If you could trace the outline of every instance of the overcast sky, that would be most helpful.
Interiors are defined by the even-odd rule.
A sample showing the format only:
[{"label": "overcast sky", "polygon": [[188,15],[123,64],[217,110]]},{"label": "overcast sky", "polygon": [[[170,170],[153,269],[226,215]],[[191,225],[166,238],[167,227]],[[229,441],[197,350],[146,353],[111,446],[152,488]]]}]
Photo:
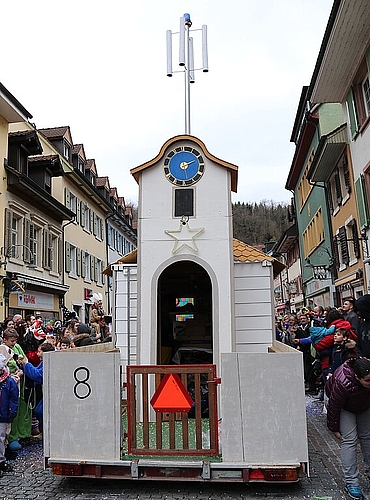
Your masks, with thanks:
[{"label": "overcast sky", "polygon": [[[124,196],[126,201],[137,201],[137,185],[128,171],[157,155],[164,142],[173,136],[185,133],[184,102],[184,76],[181,72],[168,79],[166,75],[166,30],[179,31],[179,18],[189,12],[195,30],[206,24],[208,28],[209,73],[195,72],[196,81],[191,87],[191,134],[200,138],[213,155],[239,166],[238,194],[233,195],[233,201],[256,202],[263,200],[289,201],[292,194],[284,189],[294,152],[290,137],[302,87],[309,84],[331,9],[333,0],[135,0],[65,0],[61,2],[46,0],[18,0],[1,3],[1,32],[2,44],[0,80],[33,116],[32,120],[38,128],[70,125],[74,144],[83,143],[88,158],[95,158],[99,176],[109,175],[111,187],[117,187],[119,196]],[[199,67],[201,58],[201,34],[194,30],[195,67]],[[173,66],[178,69],[177,35],[173,35],[174,43]]]}]

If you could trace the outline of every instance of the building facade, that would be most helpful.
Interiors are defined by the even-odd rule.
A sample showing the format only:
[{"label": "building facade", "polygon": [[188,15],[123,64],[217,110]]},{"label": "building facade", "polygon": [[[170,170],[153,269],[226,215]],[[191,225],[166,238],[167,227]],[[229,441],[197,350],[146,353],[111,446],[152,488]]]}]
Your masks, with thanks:
[{"label": "building facade", "polygon": [[[333,216],[338,218],[338,222],[333,228],[338,247],[337,255],[339,267],[339,273],[336,287],[342,299],[352,294],[355,298],[370,291],[370,261],[368,252],[370,193],[370,27],[370,12],[369,3],[365,0],[338,0],[334,3],[310,85],[310,99],[312,103],[338,103],[341,107],[345,126],[343,131],[337,130],[332,140],[328,137],[327,141],[328,151],[335,148],[332,142],[342,143],[342,156],[336,155],[338,161],[333,171],[324,173],[326,166],[325,155],[312,174],[324,176],[333,198]],[[356,200],[356,208],[352,203],[347,205],[347,197]],[[354,221],[356,212],[359,218]]]}]

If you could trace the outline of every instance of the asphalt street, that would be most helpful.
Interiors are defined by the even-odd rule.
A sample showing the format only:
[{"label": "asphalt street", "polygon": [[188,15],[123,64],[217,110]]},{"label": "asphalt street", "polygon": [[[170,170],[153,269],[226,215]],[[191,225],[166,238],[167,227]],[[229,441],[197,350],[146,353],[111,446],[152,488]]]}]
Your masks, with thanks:
[{"label": "asphalt street", "polygon": [[[231,484],[193,483],[188,481],[171,483],[163,482],[134,481],[64,478],[52,475],[49,469],[43,470],[42,443],[25,446],[19,453],[17,458],[13,463],[13,472],[5,474],[0,480],[0,495],[3,500],[61,499],[88,500],[118,499],[143,500],[197,499],[201,500],[222,499],[297,499],[342,500],[348,498],[344,490],[339,457],[339,443],[326,428],[326,417],[323,413],[323,404],[315,400],[310,396],[306,396],[310,469],[310,476],[302,478],[298,484],[288,485],[258,484]],[[370,484],[362,477],[362,485],[365,496],[370,495]]]}]

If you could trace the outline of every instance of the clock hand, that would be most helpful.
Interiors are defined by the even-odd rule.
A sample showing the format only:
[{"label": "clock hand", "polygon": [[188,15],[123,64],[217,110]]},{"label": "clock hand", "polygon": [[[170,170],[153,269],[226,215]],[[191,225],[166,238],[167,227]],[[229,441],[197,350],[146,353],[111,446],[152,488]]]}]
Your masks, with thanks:
[{"label": "clock hand", "polygon": [[195,162],[195,160],[193,160],[189,162],[183,162],[180,164],[180,168],[184,170],[186,170],[189,165]]}]

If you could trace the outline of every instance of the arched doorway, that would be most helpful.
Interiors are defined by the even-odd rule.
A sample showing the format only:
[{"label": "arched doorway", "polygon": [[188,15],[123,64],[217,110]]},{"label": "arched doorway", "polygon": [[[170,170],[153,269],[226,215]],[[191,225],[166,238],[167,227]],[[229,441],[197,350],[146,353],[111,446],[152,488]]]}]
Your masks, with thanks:
[{"label": "arched doorway", "polygon": [[191,261],[179,261],[169,266],[161,273],[158,283],[158,364],[200,364],[213,362],[212,319],[212,284],[209,276],[203,267]]}]

